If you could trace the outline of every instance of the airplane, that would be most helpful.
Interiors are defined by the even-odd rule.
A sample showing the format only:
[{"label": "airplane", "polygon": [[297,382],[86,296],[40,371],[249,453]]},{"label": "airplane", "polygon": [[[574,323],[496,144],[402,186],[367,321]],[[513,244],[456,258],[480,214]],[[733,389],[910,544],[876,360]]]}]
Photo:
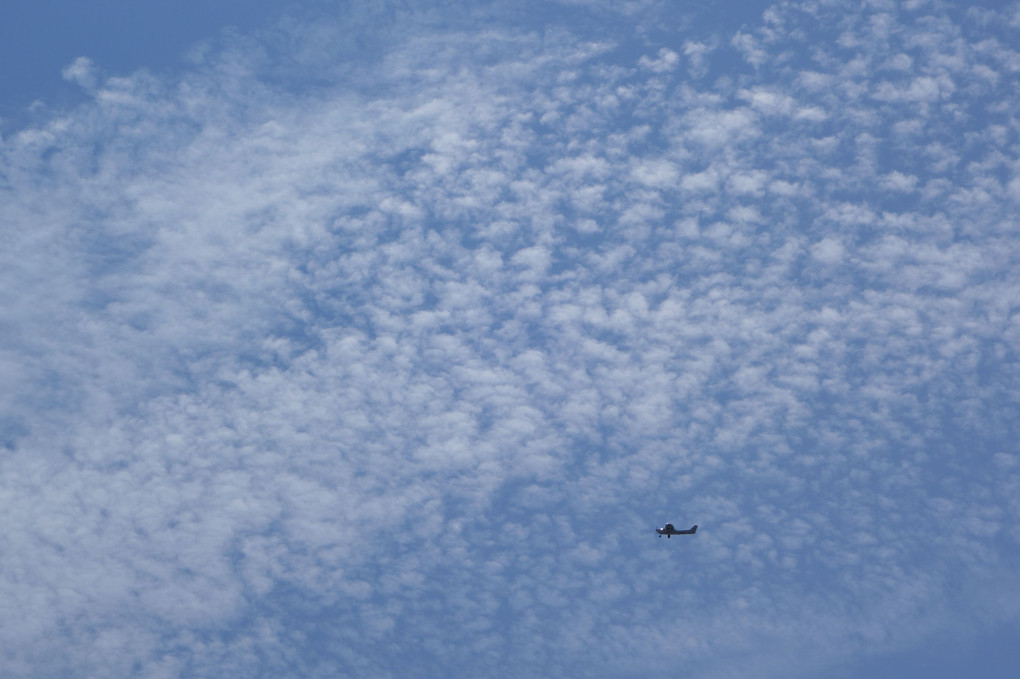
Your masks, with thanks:
[{"label": "airplane", "polygon": [[655,529],[659,537],[665,535],[668,539],[673,535],[692,535],[696,533],[698,525],[693,525],[689,530],[676,530],[672,523],[667,523],[664,527]]}]

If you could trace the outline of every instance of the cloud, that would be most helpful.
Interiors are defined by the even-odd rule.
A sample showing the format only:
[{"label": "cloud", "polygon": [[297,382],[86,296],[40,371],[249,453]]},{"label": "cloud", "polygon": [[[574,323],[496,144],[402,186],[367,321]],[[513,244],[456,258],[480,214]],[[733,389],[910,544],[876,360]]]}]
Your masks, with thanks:
[{"label": "cloud", "polygon": [[87,90],[93,90],[97,81],[97,75],[96,68],[92,60],[86,57],[79,57],[62,70],[62,75],[65,80],[75,83]]},{"label": "cloud", "polygon": [[842,244],[837,240],[833,238],[826,238],[812,246],[812,256],[820,262],[826,265],[832,265],[839,264],[844,258],[845,254],[845,250]]},{"label": "cloud", "polygon": [[662,48],[659,51],[656,59],[651,59],[645,56],[639,60],[639,65],[652,71],[658,73],[663,73],[671,70],[675,68],[679,62],[679,55],[675,52],[667,48]]},{"label": "cloud", "polygon": [[[770,676],[829,669],[851,658],[906,649],[975,619],[994,626],[1015,618],[1015,492],[1016,376],[1012,221],[1010,95],[995,109],[963,82],[978,65],[1009,81],[1004,21],[958,30],[956,21],[789,4],[733,37],[663,33],[661,47],[626,12],[605,23],[600,8],[573,7],[587,22],[510,27],[482,15],[458,19],[477,31],[401,19],[366,34],[366,55],[337,47],[353,30],[336,22],[292,22],[211,48],[177,76],[104,76],[79,59],[65,77],[90,80],[94,101],[5,138],[2,159],[2,429],[5,454],[0,483],[11,526],[0,554],[0,596],[25,613],[22,625],[0,629],[9,676],[273,674],[408,676],[427,666],[479,675],[671,673],[681,659],[702,676],[734,676],[749,657]],[[650,534],[653,523],[686,518],[701,525],[696,541],[664,545]],[[755,68],[735,75],[723,71],[741,53]],[[625,45],[636,37],[653,44],[637,60]],[[337,53],[294,48],[306,35]],[[691,59],[696,83],[678,66],[680,53]]]}]

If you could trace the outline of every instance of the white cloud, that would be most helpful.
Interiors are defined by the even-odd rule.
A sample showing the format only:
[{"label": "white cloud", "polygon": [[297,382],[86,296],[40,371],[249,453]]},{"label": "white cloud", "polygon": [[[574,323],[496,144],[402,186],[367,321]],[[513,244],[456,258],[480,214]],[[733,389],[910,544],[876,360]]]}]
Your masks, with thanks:
[{"label": "white cloud", "polygon": [[77,84],[87,90],[91,90],[95,87],[98,77],[97,70],[92,60],[86,57],[79,57],[63,69],[61,73],[64,79]]},{"label": "white cloud", "polygon": [[[1012,208],[1011,96],[988,112],[956,79],[991,52],[984,32],[960,36],[949,26],[856,8],[782,6],[734,40],[667,33],[656,60],[613,49],[641,32],[629,13],[600,29],[581,22],[529,30],[429,28],[397,17],[377,54],[327,68],[305,49],[290,66],[317,85],[307,90],[246,50],[288,55],[307,29],[324,49],[353,29],[296,24],[211,50],[194,70],[162,79],[143,75],[101,80],[88,63],[76,63],[68,78],[95,77],[95,102],[4,139],[0,209],[6,245],[0,258],[3,469],[0,484],[10,524],[0,562],[0,594],[24,613],[21,625],[0,629],[4,672],[13,676],[154,675],[193,672],[408,675],[423,663],[478,675],[669,674],[681,658],[703,677],[735,673],[734,656],[767,658],[766,676],[786,676],[809,663],[820,672],[874,650],[898,651],[971,620],[1008,621],[1016,608],[987,604],[1014,591],[1016,478],[1007,462],[1016,422]],[[685,544],[655,540],[650,521],[698,521],[700,534]],[[756,68],[718,76],[710,59],[732,59],[738,51]],[[662,598],[660,584],[676,577],[676,547],[686,551],[675,598]],[[691,61],[693,82],[676,66],[681,52]]]},{"label": "white cloud", "polygon": [[835,265],[841,263],[845,256],[845,249],[841,242],[834,238],[826,238],[813,245],[811,251],[814,258],[823,264],[828,265]]},{"label": "white cloud", "polygon": [[914,190],[918,182],[918,178],[913,175],[908,175],[898,171],[894,171],[883,178],[883,186],[889,190],[900,192],[909,192]]},{"label": "white cloud", "polygon": [[679,173],[675,165],[668,160],[647,160],[635,166],[631,173],[638,182],[651,187],[660,188],[668,188],[676,184]]},{"label": "white cloud", "polygon": [[752,34],[742,32],[738,32],[731,40],[731,44],[740,51],[748,62],[755,67],[759,67],[766,63],[768,57],[766,51],[762,49],[758,42]]},{"label": "white cloud", "polygon": [[692,76],[699,78],[704,76],[708,70],[706,63],[706,56],[712,53],[718,46],[714,41],[706,42],[691,40],[686,40],[683,45],[683,52],[689,61],[688,69]]},{"label": "white cloud", "polygon": [[737,95],[750,103],[751,107],[768,115],[789,115],[796,106],[795,101],[789,96],[767,88],[757,87],[749,90],[743,90]]},{"label": "white cloud", "polygon": [[679,55],[675,52],[667,48],[662,48],[654,59],[644,56],[639,61],[639,65],[643,68],[650,70],[656,73],[664,73],[675,69],[680,60]]},{"label": "white cloud", "polygon": [[691,127],[689,135],[692,140],[707,146],[722,146],[734,140],[757,136],[760,134],[755,115],[746,109],[735,109],[726,111],[710,110],[699,111],[695,116],[691,116]]}]

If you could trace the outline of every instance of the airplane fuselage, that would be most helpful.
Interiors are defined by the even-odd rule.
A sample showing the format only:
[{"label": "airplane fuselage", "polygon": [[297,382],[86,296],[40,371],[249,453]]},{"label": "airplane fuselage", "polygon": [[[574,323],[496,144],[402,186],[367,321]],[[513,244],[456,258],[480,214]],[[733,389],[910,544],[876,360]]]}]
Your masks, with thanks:
[{"label": "airplane fuselage", "polygon": [[698,525],[693,525],[690,529],[684,530],[678,530],[671,524],[667,523],[664,527],[655,529],[660,538],[663,535],[670,539],[673,535],[692,535],[696,533]]}]

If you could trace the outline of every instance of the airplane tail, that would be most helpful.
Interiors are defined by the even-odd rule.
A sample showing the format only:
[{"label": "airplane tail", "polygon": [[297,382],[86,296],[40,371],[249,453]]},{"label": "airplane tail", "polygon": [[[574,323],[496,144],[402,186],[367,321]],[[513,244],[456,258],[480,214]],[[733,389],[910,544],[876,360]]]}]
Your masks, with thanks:
[{"label": "airplane tail", "polygon": [[691,529],[690,530],[691,534],[697,533],[696,532],[698,528],[698,525],[693,525]]}]

